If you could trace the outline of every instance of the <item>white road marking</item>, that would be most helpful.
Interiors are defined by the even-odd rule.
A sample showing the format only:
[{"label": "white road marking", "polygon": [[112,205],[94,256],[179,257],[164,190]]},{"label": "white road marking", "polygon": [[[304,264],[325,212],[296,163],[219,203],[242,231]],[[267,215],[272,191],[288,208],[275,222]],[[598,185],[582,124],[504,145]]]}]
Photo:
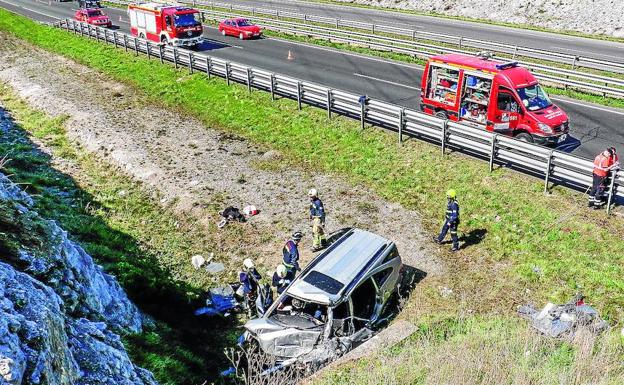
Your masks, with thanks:
[{"label": "white road marking", "polygon": [[7,1],[1,0],[0,1],[1,2],[2,2],[18,8],[19,8],[38,14],[48,17],[58,20],[60,20],[60,18],[56,16],[55,16],[42,12],[26,7],[16,4]]},{"label": "white road marking", "polygon": [[381,82],[409,89],[420,91],[420,88],[411,86],[387,80],[374,77],[358,73],[354,73],[353,75],[355,76],[364,78]]},{"label": "white road marking", "polygon": [[551,97],[551,99],[579,106],[593,109],[601,111],[610,113],[624,116],[624,111],[617,111],[613,109],[605,108],[599,106],[595,106],[595,105],[572,101],[568,99],[564,99],[553,97]]},{"label": "white road marking", "polygon": [[303,46],[315,49],[338,53],[342,55],[351,56],[373,61],[389,64],[400,66],[413,69],[420,69],[423,67],[416,65],[412,65],[391,60],[387,59],[373,57],[365,55],[349,52],[341,49],[329,48],[312,44],[305,43],[284,39],[273,37],[271,37],[270,40],[275,40],[287,43],[292,44]]}]

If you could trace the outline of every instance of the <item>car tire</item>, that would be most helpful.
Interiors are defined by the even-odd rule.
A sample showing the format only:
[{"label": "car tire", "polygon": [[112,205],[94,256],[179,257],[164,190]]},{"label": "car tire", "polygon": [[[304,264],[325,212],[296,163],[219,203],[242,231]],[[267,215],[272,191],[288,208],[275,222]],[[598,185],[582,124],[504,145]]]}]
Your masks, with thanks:
[{"label": "car tire", "polygon": [[226,36],[226,32],[224,29],[222,30],[221,31],[222,36]]},{"label": "car tire", "polygon": [[446,112],[444,111],[438,111],[435,113],[435,117],[446,120],[448,120],[448,116]]},{"label": "car tire", "polygon": [[242,32],[240,33],[239,34],[239,38],[240,40],[244,40],[244,36]]},{"label": "car tire", "polygon": [[534,142],[533,138],[530,134],[522,132],[515,136],[516,139],[527,143],[532,143]]}]

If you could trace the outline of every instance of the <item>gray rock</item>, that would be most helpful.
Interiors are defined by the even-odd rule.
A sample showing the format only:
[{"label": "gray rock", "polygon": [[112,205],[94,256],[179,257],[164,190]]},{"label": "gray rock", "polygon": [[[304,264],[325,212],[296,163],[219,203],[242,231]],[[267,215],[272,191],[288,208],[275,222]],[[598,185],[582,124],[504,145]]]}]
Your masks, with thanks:
[{"label": "gray rock", "polygon": [[36,247],[22,247],[15,255],[3,256],[0,265],[0,384],[98,385],[121,384],[133,385],[156,384],[152,374],[132,363],[121,341],[120,333],[137,333],[142,331],[142,315],[113,277],[105,273],[81,247],[69,239],[67,233],[60,228],[56,222],[45,220],[32,210],[33,200],[0,173],[0,209],[11,210],[12,218],[24,228],[33,230],[41,244]]}]

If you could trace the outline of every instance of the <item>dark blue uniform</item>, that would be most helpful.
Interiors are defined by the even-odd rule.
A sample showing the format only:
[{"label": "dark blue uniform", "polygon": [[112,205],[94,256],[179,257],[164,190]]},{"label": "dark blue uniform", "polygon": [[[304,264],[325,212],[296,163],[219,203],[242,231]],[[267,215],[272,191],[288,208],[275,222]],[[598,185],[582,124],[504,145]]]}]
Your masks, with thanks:
[{"label": "dark blue uniform", "polygon": [[294,275],[294,270],[300,270],[299,264],[298,262],[299,258],[299,254],[297,244],[293,240],[289,240],[285,245],[283,249],[283,263],[286,267],[289,273],[292,271]]},{"label": "dark blue uniform", "polygon": [[277,293],[280,294],[285,290],[295,277],[294,272],[295,271],[289,270],[291,271],[287,271],[287,273],[285,277],[281,277],[276,273],[278,272],[274,272],[272,279],[272,286],[276,288]]},{"label": "dark blue uniform", "polygon": [[449,199],[448,201],[446,214],[445,218],[445,222],[443,226],[437,239],[438,242],[442,242],[444,239],[448,231],[450,230],[451,237],[453,245],[453,250],[459,250],[459,242],[457,234],[457,231],[460,219],[459,215],[460,211],[458,203],[455,199]]},{"label": "dark blue uniform", "polygon": [[312,218],[317,217],[321,219],[321,223],[324,224],[325,222],[325,212],[323,204],[321,200],[317,197],[312,200],[311,199],[310,210],[310,217]]},{"label": "dark blue uniform", "polygon": [[243,287],[244,293],[247,294],[254,293],[258,286],[258,282],[262,279],[260,274],[255,268],[251,268],[253,269],[247,271],[241,272],[239,276],[239,280]]}]

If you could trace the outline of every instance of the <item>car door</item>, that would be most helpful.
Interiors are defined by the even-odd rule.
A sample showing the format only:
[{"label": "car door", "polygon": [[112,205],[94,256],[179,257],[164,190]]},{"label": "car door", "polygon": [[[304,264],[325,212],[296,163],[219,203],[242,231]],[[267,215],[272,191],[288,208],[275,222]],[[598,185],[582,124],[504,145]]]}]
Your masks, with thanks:
[{"label": "car door", "polygon": [[505,87],[499,86],[497,93],[495,105],[491,107],[490,119],[493,131],[498,133],[511,134],[518,124],[519,118],[521,111],[521,107],[514,94],[511,90]]}]

